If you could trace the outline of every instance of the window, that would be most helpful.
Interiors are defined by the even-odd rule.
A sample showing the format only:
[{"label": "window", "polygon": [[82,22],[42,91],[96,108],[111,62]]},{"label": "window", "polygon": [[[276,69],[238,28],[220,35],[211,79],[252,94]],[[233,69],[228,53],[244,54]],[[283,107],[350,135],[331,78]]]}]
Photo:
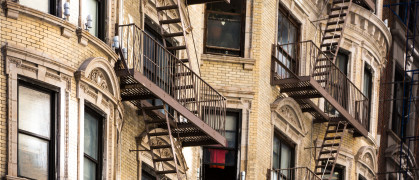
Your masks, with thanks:
[{"label": "window", "polygon": [[[345,174],[344,176],[345,171],[345,167],[341,165],[337,164],[336,163],[334,170],[331,180],[345,180]],[[325,174],[323,177],[323,179],[329,179],[330,173],[332,166],[330,163],[327,167]],[[325,165],[325,162],[324,163]]]},{"label": "window", "polygon": [[[407,112],[408,108],[404,108],[404,113],[403,111],[403,107],[407,107],[408,103],[407,101],[408,95],[408,93],[404,94],[403,83],[403,72],[401,68],[397,67],[396,66],[394,81],[394,90],[393,97],[394,95],[393,106],[392,129],[392,131],[396,134],[401,137],[401,133],[402,133],[401,129],[401,125],[402,119],[403,114],[407,114]],[[406,126],[404,126],[403,133],[403,135],[406,135]],[[406,81],[410,81],[409,77],[406,77]],[[406,88],[409,88],[407,82],[406,84]]]},{"label": "window", "polygon": [[358,180],[368,180],[366,178],[361,175],[359,175]]},{"label": "window", "polygon": [[215,179],[220,180],[226,180],[237,179],[238,173],[238,164],[237,166],[238,158],[238,152],[240,132],[239,131],[240,117],[239,112],[227,112],[225,128],[226,132],[226,138],[228,143],[228,147],[224,148],[220,147],[205,147],[203,157],[203,180],[211,180]]},{"label": "window", "polygon": [[[330,85],[332,89],[331,94],[331,96],[339,102],[348,102],[348,86],[347,88],[349,81],[348,83],[346,78],[334,78],[334,80]],[[335,64],[338,68],[345,76],[346,77],[348,74],[348,67],[349,55],[345,53],[341,52],[338,52],[338,54],[336,58]],[[337,110],[330,104],[326,102],[326,111],[336,115],[338,114]],[[337,71],[333,71],[332,76],[337,77],[341,75],[341,73]],[[343,108],[347,109],[348,105],[346,104],[341,104]]]},{"label": "window", "polygon": [[206,6],[206,36],[204,53],[224,54],[236,56],[243,56],[244,34],[245,0],[231,0],[230,4],[226,4],[225,2],[209,3]]},{"label": "window", "polygon": [[[369,101],[368,108],[368,116],[366,117],[370,118],[371,111],[372,107],[371,108],[372,102],[372,75],[371,68],[370,66],[366,64],[364,68],[364,79],[363,90],[363,94],[367,97]],[[367,123],[367,130],[370,130],[369,123]]]},{"label": "window", "polygon": [[56,131],[56,92],[34,85],[28,83],[23,81],[19,81],[18,92],[18,168],[18,176],[33,179],[44,180],[55,179],[54,174],[56,163],[56,143],[55,139]]},{"label": "window", "polygon": [[142,170],[141,179],[142,180],[156,180],[156,178],[150,174],[148,173],[144,170]]},{"label": "window", "polygon": [[90,33],[100,39],[104,40],[104,27],[105,7],[105,1],[103,0],[83,0],[83,14],[83,21],[86,22],[87,20],[87,16],[88,18],[89,14],[92,20],[92,26],[89,30]]},{"label": "window", "polygon": [[[408,23],[409,29],[413,34],[414,27],[415,21],[414,23],[415,17],[415,13],[417,13],[415,10],[415,5],[413,5],[407,6],[409,2],[409,0],[400,0],[400,5],[398,6],[399,10],[399,12],[398,14],[403,23],[406,24]],[[410,9],[407,8],[410,7]]]},{"label": "window", "polygon": [[[298,42],[300,27],[296,20],[292,17],[290,13],[281,7],[279,8],[278,19],[277,42],[278,45],[281,45],[277,55],[278,59],[289,69],[296,74],[298,71],[298,64],[297,60],[298,56],[298,51],[294,43]],[[278,64],[276,68],[276,72],[278,73],[280,77],[284,77],[288,76],[285,70]]]},{"label": "window", "polygon": [[295,145],[294,145],[286,140],[281,135],[277,134],[275,134],[273,141],[273,166],[272,168],[278,171],[274,171],[273,176],[273,180],[284,179],[292,179],[295,177],[292,177],[293,172],[292,172],[288,169],[294,167],[294,151]]},{"label": "window", "polygon": [[22,5],[47,13],[61,17],[61,0],[19,0],[19,3]]},{"label": "window", "polygon": [[92,109],[86,106],[85,108],[84,123],[84,165],[83,170],[84,176],[84,180],[97,180],[101,179],[102,148],[103,140],[101,139],[103,134],[102,133],[103,128],[102,125],[103,116],[100,115]]}]

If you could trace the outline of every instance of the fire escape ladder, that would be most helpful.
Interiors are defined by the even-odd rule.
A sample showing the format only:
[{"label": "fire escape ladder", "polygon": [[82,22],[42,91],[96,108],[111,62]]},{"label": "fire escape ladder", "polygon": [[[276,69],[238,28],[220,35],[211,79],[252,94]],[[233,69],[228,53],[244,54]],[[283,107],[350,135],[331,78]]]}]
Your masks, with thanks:
[{"label": "fire escape ladder", "polygon": [[[156,7],[157,11],[157,14],[161,32],[163,39],[163,43],[164,47],[170,51],[177,52],[173,54],[182,54],[180,52],[186,53],[186,58],[180,59],[183,63],[189,63],[190,69],[192,66],[187,40],[185,24],[185,19],[182,8],[181,0],[172,0],[168,1],[161,1],[167,5],[161,5],[158,7]],[[173,38],[180,38],[179,44],[169,47],[167,45],[167,41]],[[172,29],[179,29],[180,27],[181,31],[173,32],[172,33]]]},{"label": "fire escape ladder", "polygon": [[[352,0],[332,0],[332,6],[329,13],[328,18],[321,43],[320,48],[333,63],[335,63],[341,44],[343,40],[344,31],[348,20],[350,9],[352,4]],[[318,69],[318,66],[314,67]],[[323,59],[319,59],[320,61]]]},{"label": "fire escape ladder", "polygon": [[321,147],[316,161],[314,173],[315,171],[316,175],[319,175],[323,180],[325,175],[328,175],[328,180],[331,180],[333,176],[334,170],[339,154],[339,153],[345,133],[348,124],[347,121],[341,118],[330,118]]},{"label": "fire escape ladder", "polygon": [[184,169],[182,172],[178,158],[184,156],[181,154],[181,147],[177,143],[174,138],[172,134],[173,131],[172,128],[177,128],[173,120],[173,117],[168,110],[168,106],[164,103],[158,106],[153,106],[146,101],[143,100],[141,103],[142,105],[141,109],[143,117],[145,122],[145,126],[152,158],[154,169],[159,176],[167,174],[172,174],[176,173],[177,179],[182,180],[186,175]]}]

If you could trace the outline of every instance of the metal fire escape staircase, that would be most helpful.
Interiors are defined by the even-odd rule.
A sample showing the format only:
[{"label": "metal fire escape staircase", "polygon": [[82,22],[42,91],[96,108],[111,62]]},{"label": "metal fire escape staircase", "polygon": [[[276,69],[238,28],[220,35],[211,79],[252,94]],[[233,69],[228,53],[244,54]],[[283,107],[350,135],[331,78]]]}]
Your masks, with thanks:
[{"label": "metal fire escape staircase", "polygon": [[[183,163],[182,147],[209,145],[219,145],[226,146],[227,142],[224,136],[225,130],[226,99],[191,69],[191,63],[187,43],[184,19],[180,0],[167,2],[163,1],[166,5],[156,7],[158,16],[163,43],[160,43],[134,24],[119,25],[117,34],[122,38],[116,51],[120,55],[120,59],[115,66],[115,70],[120,79],[122,101],[128,101],[139,109],[137,113],[143,117],[154,168],[160,179],[167,174],[176,174],[177,179],[186,179],[186,170]],[[172,46],[167,46],[167,39],[176,39],[179,43]],[[172,32],[173,28],[178,30],[179,26],[183,30],[179,32]],[[186,58],[179,59],[182,53],[186,53]]]},{"label": "metal fire escape staircase", "polygon": [[280,87],[280,92],[286,94],[286,96],[294,98],[300,105],[303,112],[309,112],[313,117],[315,123],[329,122],[328,123],[324,138],[316,159],[314,172],[318,175],[325,179],[331,179],[333,174],[346,129],[352,129],[355,136],[361,136],[368,137],[369,111],[369,100],[348,78],[335,64],[339,49],[342,42],[345,28],[352,3],[352,0],[330,0],[331,7],[329,13],[320,47],[316,46],[314,42],[308,41],[273,46],[271,70],[271,84],[276,85]]}]

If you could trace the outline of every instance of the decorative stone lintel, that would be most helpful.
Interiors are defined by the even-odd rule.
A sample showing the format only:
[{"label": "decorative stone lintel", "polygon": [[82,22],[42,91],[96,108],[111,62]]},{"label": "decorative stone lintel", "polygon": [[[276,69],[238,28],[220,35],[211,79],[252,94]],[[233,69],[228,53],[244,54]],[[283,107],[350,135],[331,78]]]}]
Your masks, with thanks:
[{"label": "decorative stone lintel", "polygon": [[8,1],[3,2],[3,6],[5,9],[6,13],[6,17],[13,19],[18,19],[20,13],[30,16],[38,18],[46,22],[59,26],[62,30],[61,36],[62,35],[67,38],[71,37],[71,33],[75,31],[71,31],[76,28],[76,26],[63,19],[47,13],[36,10],[32,8],[20,5],[18,2]]},{"label": "decorative stone lintel", "polygon": [[230,56],[222,55],[206,54],[202,54],[201,56],[201,60],[204,61],[211,61],[227,63],[240,64],[242,64],[244,70],[253,70],[255,62],[255,59],[246,58]]}]

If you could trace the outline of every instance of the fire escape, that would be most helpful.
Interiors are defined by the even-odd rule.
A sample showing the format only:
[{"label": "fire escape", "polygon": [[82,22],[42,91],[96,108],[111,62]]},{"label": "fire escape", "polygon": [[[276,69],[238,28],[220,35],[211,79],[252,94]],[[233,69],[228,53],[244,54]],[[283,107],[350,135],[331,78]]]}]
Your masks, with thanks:
[{"label": "fire escape", "polygon": [[368,137],[369,115],[369,100],[343,72],[335,64],[344,33],[350,10],[352,3],[357,3],[369,9],[373,9],[374,2],[367,0],[325,0],[331,5],[329,11],[325,29],[324,29],[320,47],[319,47],[312,41],[307,41],[295,43],[279,45],[273,45],[271,68],[271,84],[280,87],[280,92],[295,99],[301,107],[303,112],[310,113],[313,117],[315,123],[321,123],[328,122],[323,141],[316,154],[316,159],[314,173],[324,179],[332,179],[332,177],[343,139],[345,135],[346,129],[351,129],[355,137],[361,136]]},{"label": "fire escape", "polygon": [[[120,79],[120,84],[122,101],[127,101],[138,108],[138,113],[144,121],[154,168],[160,179],[167,174],[176,174],[177,179],[186,179],[186,174],[181,162],[182,158],[182,147],[209,145],[228,145],[224,136],[225,129],[226,99],[191,69],[191,60],[187,43],[184,8],[187,6],[179,0],[163,1],[164,5],[156,7],[161,33],[163,39],[160,43],[135,24],[119,25],[117,34],[122,37],[116,50],[121,59],[116,63],[115,70]],[[210,1],[192,0],[188,4],[206,3]],[[178,57],[185,57],[185,53],[187,58],[181,59]],[[169,42],[174,46],[168,46]]]}]

